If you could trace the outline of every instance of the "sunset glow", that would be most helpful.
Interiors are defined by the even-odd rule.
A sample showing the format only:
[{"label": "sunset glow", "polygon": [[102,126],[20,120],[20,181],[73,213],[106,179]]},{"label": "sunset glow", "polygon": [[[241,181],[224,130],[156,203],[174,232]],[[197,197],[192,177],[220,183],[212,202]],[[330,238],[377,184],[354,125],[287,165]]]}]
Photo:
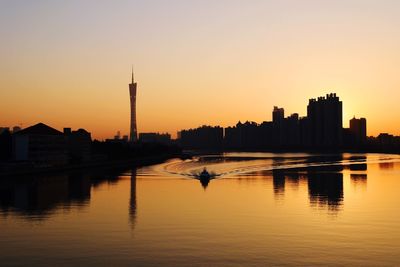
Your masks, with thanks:
[{"label": "sunset glow", "polygon": [[398,105],[400,82],[398,71],[400,62],[399,1],[255,1],[174,1],[167,1],[33,1],[1,1],[0,6],[0,73],[0,126],[29,126],[41,121],[58,129],[65,127],[84,128],[91,132],[94,138],[103,139],[113,136],[117,131],[128,135],[130,124],[130,107],[128,86],[133,63],[137,85],[137,123],[139,132],[170,132],[174,137],[178,130],[205,124],[227,126],[248,120],[259,122],[270,119],[273,105],[285,108],[285,114],[297,112],[302,116],[306,115],[307,99],[334,92],[343,100],[343,126],[347,128],[349,119],[354,116],[367,118],[368,135],[376,135],[383,132],[399,135],[400,115]]}]

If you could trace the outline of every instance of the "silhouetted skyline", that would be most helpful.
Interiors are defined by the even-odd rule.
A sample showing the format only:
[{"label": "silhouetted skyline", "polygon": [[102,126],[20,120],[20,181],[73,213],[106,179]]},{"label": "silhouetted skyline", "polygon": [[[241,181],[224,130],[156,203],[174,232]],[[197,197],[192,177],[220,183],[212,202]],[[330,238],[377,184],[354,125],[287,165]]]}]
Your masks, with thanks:
[{"label": "silhouetted skyline", "polygon": [[331,93],[324,96],[310,99],[307,108],[307,116],[303,117],[299,117],[298,113],[294,113],[286,118],[284,108],[275,106],[272,111],[272,121],[265,121],[260,124],[247,121],[243,123],[239,121],[236,126],[224,128],[220,126],[203,126],[194,129],[184,130],[178,133],[178,139],[183,148],[196,149],[217,149],[240,150],[276,150],[287,149],[291,150],[324,149],[364,149],[367,143],[367,139],[366,118],[359,119],[353,118],[350,123],[350,128],[343,128],[343,103],[335,93]]},{"label": "silhouetted skyline", "polygon": [[354,115],[363,114],[369,121],[369,134],[376,135],[384,131],[400,136],[400,114],[398,110],[399,86],[398,75],[400,34],[398,30],[400,23],[398,12],[400,5],[399,1],[361,1],[357,0],[324,2],[316,1],[209,1],[184,2],[180,1],[125,1],[118,4],[111,2],[83,1],[53,2],[38,0],[33,3],[26,1],[0,1],[0,31],[4,38],[0,45],[2,75],[0,97],[0,127],[19,125],[26,127],[42,121],[60,130],[65,125],[75,128],[83,127],[91,132],[94,138],[102,140],[113,136],[118,131],[129,136],[129,103],[126,85],[129,81],[130,65],[135,64],[135,78],[139,83],[137,118],[140,132],[170,132],[174,138],[177,131],[205,124],[227,126],[246,120],[258,121],[271,120],[269,108],[275,105],[283,106],[288,114],[296,112],[301,116],[305,115],[306,99],[334,90],[346,104],[343,114],[344,128]]}]

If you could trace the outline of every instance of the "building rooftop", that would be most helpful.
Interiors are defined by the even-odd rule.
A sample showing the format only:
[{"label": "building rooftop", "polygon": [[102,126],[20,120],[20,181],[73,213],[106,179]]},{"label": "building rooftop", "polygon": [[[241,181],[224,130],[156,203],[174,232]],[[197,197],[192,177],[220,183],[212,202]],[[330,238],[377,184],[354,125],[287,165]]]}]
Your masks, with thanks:
[{"label": "building rooftop", "polygon": [[38,124],[28,127],[22,130],[14,134],[16,135],[63,135],[63,133],[53,128],[42,123],[38,123]]}]

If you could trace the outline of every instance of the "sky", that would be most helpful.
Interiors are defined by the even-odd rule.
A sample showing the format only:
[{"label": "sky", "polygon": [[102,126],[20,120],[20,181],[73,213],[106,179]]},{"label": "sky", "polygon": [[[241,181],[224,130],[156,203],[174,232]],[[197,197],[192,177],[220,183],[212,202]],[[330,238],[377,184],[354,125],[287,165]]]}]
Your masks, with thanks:
[{"label": "sky", "polygon": [[117,131],[128,135],[130,124],[130,107],[128,86],[133,66],[138,87],[137,102],[137,123],[139,132],[169,132],[175,137],[177,130],[196,127],[204,124],[227,126],[248,120],[259,122],[271,120],[273,106],[284,107],[286,116],[296,112],[305,117],[308,99],[336,92],[343,102],[343,119],[345,128],[353,116],[367,118],[368,136],[385,132],[400,135],[400,110],[398,104],[400,97],[400,1],[368,0],[325,1],[315,0],[244,1],[234,0],[158,0],[128,1],[76,0],[62,1],[54,0],[44,1],[0,0],[0,126],[22,125],[26,127],[41,121],[60,130],[64,127],[84,128],[91,132],[93,138],[102,139],[112,137]]}]

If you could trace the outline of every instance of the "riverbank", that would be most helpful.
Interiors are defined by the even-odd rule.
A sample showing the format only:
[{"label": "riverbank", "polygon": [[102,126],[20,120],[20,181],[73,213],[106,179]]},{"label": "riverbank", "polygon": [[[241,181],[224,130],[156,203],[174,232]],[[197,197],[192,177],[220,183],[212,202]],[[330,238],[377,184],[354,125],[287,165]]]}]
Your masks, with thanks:
[{"label": "riverbank", "polygon": [[193,156],[208,154],[212,154],[235,153],[296,153],[319,154],[334,154],[353,153],[358,154],[362,153],[367,154],[365,153],[394,154],[400,154],[400,150],[395,149],[391,150],[367,149],[186,149],[182,151],[185,155],[190,157]]},{"label": "riverbank", "polygon": [[22,176],[39,174],[61,172],[65,172],[81,170],[87,170],[100,169],[130,167],[138,167],[152,165],[161,163],[169,159],[179,157],[182,155],[180,154],[161,154],[157,155],[147,156],[142,156],[128,159],[108,160],[103,160],[95,161],[79,164],[73,164],[60,166],[38,167],[23,165],[19,166],[16,164],[9,168],[4,170],[0,170],[0,177],[18,176]]}]

